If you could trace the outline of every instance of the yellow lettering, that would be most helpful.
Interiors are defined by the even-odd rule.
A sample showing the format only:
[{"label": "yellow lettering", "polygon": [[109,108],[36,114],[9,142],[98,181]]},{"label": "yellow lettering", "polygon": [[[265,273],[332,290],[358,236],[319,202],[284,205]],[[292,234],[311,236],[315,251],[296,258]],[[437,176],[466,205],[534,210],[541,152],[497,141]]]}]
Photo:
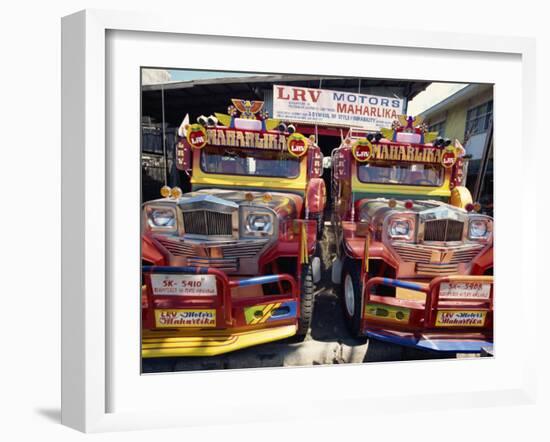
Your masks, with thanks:
[{"label": "yellow lettering", "polygon": [[226,139],[224,131],[218,131],[217,142],[217,144],[221,146],[225,146],[226,144]]},{"label": "yellow lettering", "polygon": [[250,132],[246,132],[248,133],[245,133],[245,147],[254,147],[254,136],[255,134]]},{"label": "yellow lettering", "polygon": [[245,143],[244,140],[244,136],[242,132],[236,132],[236,147],[244,147]]},{"label": "yellow lettering", "polygon": [[375,159],[380,159],[381,150],[381,146],[379,144],[375,144],[374,146],[373,144],[372,154],[372,158]]},{"label": "yellow lettering", "polygon": [[207,132],[207,143],[212,145],[216,145],[216,131],[213,129],[208,129]]},{"label": "yellow lettering", "polygon": [[235,141],[236,143],[235,135],[235,131],[231,131],[233,130],[229,131],[226,131],[226,141],[227,145],[231,147],[235,147]]},{"label": "yellow lettering", "polygon": [[382,147],[381,158],[379,159],[383,160],[387,160],[389,157],[388,147],[385,145]]}]

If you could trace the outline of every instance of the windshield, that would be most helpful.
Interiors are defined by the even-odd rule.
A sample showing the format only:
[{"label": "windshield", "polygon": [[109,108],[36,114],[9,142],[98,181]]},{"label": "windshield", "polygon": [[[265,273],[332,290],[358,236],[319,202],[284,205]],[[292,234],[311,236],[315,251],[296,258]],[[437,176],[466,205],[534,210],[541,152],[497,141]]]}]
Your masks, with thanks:
[{"label": "windshield", "polygon": [[439,187],[443,184],[444,178],[444,168],[439,164],[402,163],[388,162],[370,162],[366,164],[357,164],[358,168],[358,179],[362,182],[367,183],[390,184],[425,186],[434,186]]},{"label": "windshield", "polygon": [[300,172],[300,159],[291,155],[288,151],[282,151],[251,149],[238,149],[227,147],[222,148],[210,146],[207,146],[202,149],[201,156],[201,169],[207,173],[233,175],[253,176],[287,178],[295,178],[299,176]]}]

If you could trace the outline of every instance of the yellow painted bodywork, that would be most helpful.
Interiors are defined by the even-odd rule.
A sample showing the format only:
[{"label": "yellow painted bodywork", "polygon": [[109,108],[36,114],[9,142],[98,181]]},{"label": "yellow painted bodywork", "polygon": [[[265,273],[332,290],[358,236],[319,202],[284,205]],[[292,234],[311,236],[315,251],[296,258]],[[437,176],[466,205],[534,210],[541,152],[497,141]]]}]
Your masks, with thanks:
[{"label": "yellow painted bodywork", "polygon": [[206,185],[214,187],[219,186],[229,186],[237,188],[241,187],[262,188],[273,190],[291,191],[294,190],[305,191],[307,184],[307,157],[305,154],[300,163],[300,173],[297,178],[287,179],[279,177],[268,177],[218,174],[206,173],[200,168],[200,150],[195,149],[193,153],[193,171],[191,181],[192,185]]},{"label": "yellow painted bodywork", "polygon": [[249,347],[267,343],[287,338],[296,334],[296,324],[283,326],[252,330],[230,332],[226,330],[200,330],[196,331],[180,330],[144,331],[142,338],[142,358],[193,356],[213,356]]},{"label": "yellow painted bodywork", "polygon": [[407,300],[424,302],[426,298],[426,294],[423,292],[399,287],[397,288],[396,289],[396,298],[402,300]]},{"label": "yellow painted bodywork", "polygon": [[453,189],[451,193],[450,204],[457,207],[465,208],[467,204],[471,204],[473,202],[471,193],[466,187],[462,186],[458,186]]}]

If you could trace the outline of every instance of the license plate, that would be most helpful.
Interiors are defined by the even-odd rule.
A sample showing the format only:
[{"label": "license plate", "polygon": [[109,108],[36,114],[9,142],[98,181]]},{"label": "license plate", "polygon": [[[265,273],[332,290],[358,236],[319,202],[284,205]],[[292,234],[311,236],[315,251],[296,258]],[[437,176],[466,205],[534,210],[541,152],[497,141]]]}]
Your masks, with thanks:
[{"label": "license plate", "polygon": [[215,275],[192,275],[170,274],[152,274],[151,279],[153,295],[174,296],[214,296],[217,294],[216,283]]},{"label": "license plate", "polygon": [[156,327],[161,328],[173,328],[192,327],[207,328],[216,326],[216,309],[174,309],[172,310],[155,310]]},{"label": "license plate", "polygon": [[484,326],[486,317],[486,311],[453,311],[439,310],[437,313],[436,321],[435,325],[442,327],[480,327]]},{"label": "license plate", "polygon": [[439,297],[449,299],[473,299],[486,300],[490,298],[491,284],[478,282],[445,282],[440,285]]}]

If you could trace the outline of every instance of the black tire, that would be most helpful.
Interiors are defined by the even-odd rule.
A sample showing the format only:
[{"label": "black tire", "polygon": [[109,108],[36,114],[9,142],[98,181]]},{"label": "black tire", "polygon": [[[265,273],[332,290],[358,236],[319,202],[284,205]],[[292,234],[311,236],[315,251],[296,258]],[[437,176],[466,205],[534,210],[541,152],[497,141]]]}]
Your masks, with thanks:
[{"label": "black tire", "polygon": [[311,264],[305,264],[302,268],[302,275],[300,291],[300,317],[298,323],[298,327],[296,335],[296,341],[303,341],[305,338],[310,327],[313,315],[315,286],[313,282],[313,278]]},{"label": "black tire", "polygon": [[319,212],[321,213],[315,213],[310,215],[310,219],[314,220],[316,221],[317,237],[318,242],[322,239],[324,230],[324,221],[323,212]]},{"label": "black tire", "polygon": [[[353,337],[359,337],[360,333],[362,302],[361,295],[362,291],[361,272],[361,262],[355,259],[345,258],[343,263],[341,284],[340,285],[340,297],[343,313],[347,327]],[[347,305],[346,296],[346,278],[350,279],[353,290],[353,309]],[[350,310],[353,310],[353,314],[350,314]]]}]

